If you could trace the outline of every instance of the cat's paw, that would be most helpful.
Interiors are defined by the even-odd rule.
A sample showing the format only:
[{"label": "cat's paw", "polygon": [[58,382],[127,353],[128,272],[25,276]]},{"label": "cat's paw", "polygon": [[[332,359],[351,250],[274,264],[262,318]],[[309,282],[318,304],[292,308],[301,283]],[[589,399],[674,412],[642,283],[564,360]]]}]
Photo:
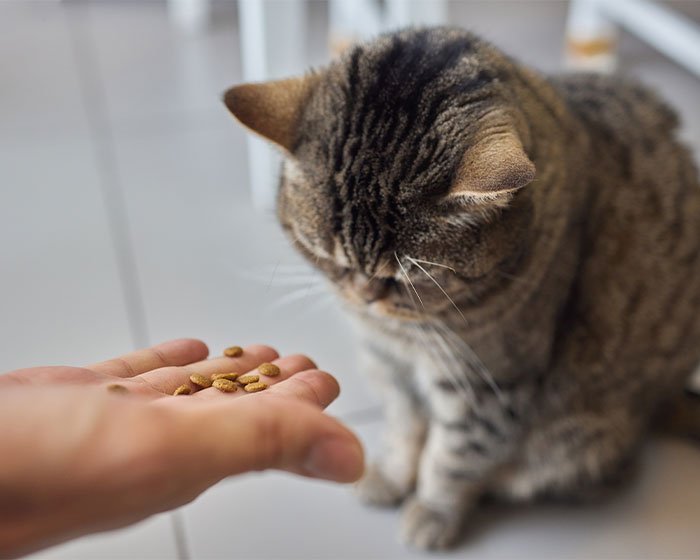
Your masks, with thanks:
[{"label": "cat's paw", "polygon": [[395,507],[399,505],[411,490],[402,490],[399,486],[392,482],[384,475],[376,463],[368,466],[362,478],[356,484],[356,491],[361,501],[368,505],[379,507]]},{"label": "cat's paw", "polygon": [[461,513],[454,511],[440,511],[424,504],[414,497],[404,507],[402,516],[400,534],[402,541],[407,544],[420,549],[429,550],[442,550],[451,548],[460,540],[463,525]]}]

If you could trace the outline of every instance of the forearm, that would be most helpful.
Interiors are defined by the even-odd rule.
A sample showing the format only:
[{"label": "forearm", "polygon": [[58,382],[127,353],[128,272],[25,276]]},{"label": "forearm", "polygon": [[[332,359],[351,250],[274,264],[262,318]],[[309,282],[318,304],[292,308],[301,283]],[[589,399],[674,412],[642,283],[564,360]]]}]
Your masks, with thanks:
[{"label": "forearm", "polygon": [[[146,406],[132,406],[92,388],[70,387],[43,389],[21,387],[3,392],[0,398],[0,425],[4,426],[0,438],[0,557],[13,557],[87,533],[123,526],[149,515],[144,498],[152,493],[143,491],[157,468],[153,460],[146,455],[158,427],[153,425],[156,415]],[[134,518],[133,510],[139,512],[140,517]]]}]

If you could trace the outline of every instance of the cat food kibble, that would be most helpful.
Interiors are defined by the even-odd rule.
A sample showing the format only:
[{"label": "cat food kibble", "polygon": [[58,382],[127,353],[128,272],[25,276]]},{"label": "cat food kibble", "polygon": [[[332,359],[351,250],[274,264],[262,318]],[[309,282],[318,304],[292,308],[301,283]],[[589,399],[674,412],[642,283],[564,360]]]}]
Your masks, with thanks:
[{"label": "cat food kibble", "polygon": [[253,382],[255,383],[250,383],[245,385],[244,388],[245,391],[250,393],[257,392],[264,390],[268,388],[268,384],[261,382]]},{"label": "cat food kibble", "polygon": [[254,383],[259,381],[259,375],[255,374],[247,374],[237,377],[237,381],[243,385],[248,385],[246,384]]},{"label": "cat food kibble", "polygon": [[243,349],[239,346],[233,346],[226,348],[223,352],[224,356],[229,357],[238,357],[242,355],[243,351]]},{"label": "cat food kibble", "polygon": [[107,390],[112,393],[119,394],[126,394],[130,391],[124,386],[119,384],[111,384],[107,386]]},{"label": "cat food kibble", "polygon": [[231,381],[235,381],[239,375],[239,374],[235,372],[230,372],[232,373],[220,373],[214,374],[211,376],[211,380],[214,381],[218,379],[226,379]]},{"label": "cat food kibble", "polygon": [[174,396],[184,395],[188,395],[192,392],[191,389],[188,385],[180,385],[173,393]]},{"label": "cat food kibble", "polygon": [[266,376],[271,377],[279,376],[281,372],[279,367],[274,364],[268,363],[264,363],[257,367],[259,373]]},{"label": "cat food kibble", "polygon": [[232,381],[224,378],[220,378],[213,381],[212,386],[220,391],[225,392],[235,392],[238,388],[236,384]]},{"label": "cat food kibble", "polygon": [[208,378],[202,375],[198,374],[192,374],[189,379],[192,383],[202,388],[208,388],[212,386],[212,381]]}]

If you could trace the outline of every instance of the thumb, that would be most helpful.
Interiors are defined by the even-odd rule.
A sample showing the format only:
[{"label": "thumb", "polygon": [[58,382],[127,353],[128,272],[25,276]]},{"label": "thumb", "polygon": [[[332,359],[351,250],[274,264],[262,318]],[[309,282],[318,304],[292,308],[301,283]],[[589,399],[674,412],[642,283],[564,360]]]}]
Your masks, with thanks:
[{"label": "thumb", "polygon": [[363,450],[357,437],[337,420],[325,414],[317,407],[301,401],[270,394],[252,398],[238,399],[234,406],[224,403],[218,403],[201,411],[205,418],[199,418],[198,426],[209,426],[204,434],[198,433],[195,445],[199,448],[197,454],[201,458],[206,457],[221,478],[254,470],[279,469],[310,477],[342,482],[356,481],[362,474],[364,466]]}]

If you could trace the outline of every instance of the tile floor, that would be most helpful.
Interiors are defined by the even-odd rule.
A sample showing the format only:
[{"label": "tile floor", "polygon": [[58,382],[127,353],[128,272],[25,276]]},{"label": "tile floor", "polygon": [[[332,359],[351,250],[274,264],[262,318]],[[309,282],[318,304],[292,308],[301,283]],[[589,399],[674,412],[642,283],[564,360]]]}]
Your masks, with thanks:
[{"label": "tile floor", "polygon": [[[302,264],[288,248],[271,217],[251,211],[243,132],[230,121],[219,101],[219,93],[241,76],[234,2],[217,2],[209,32],[185,37],[170,27],[163,2],[7,0],[0,2],[0,238],[0,371],[39,363],[84,363],[169,337],[196,335],[218,349],[230,341],[265,341],[285,351],[305,351],[340,378],[344,394],[330,409],[357,429],[371,453],[376,445],[381,413],[356,373],[349,329],[334,307],[302,283],[298,299],[280,305]],[[268,472],[222,483],[176,514],[161,515],[126,530],[87,538],[39,553],[35,558],[415,558],[428,555],[404,549],[395,541],[396,513],[362,509],[348,489]],[[579,510],[541,507],[515,511],[487,510],[476,518],[469,543],[446,556],[464,558],[694,558],[700,549],[700,451],[684,443],[658,440],[647,447],[641,478],[612,504]],[[529,63],[548,71],[558,70],[566,4],[560,1],[452,2],[450,20],[482,34]],[[700,154],[700,82],[632,37],[622,37],[622,70],[657,86],[682,111],[686,141]],[[324,3],[311,1],[310,62],[323,61]],[[255,541],[234,520],[243,517],[267,536]],[[673,2],[675,6],[700,21],[700,2]],[[267,285],[276,266],[276,281]]]}]

